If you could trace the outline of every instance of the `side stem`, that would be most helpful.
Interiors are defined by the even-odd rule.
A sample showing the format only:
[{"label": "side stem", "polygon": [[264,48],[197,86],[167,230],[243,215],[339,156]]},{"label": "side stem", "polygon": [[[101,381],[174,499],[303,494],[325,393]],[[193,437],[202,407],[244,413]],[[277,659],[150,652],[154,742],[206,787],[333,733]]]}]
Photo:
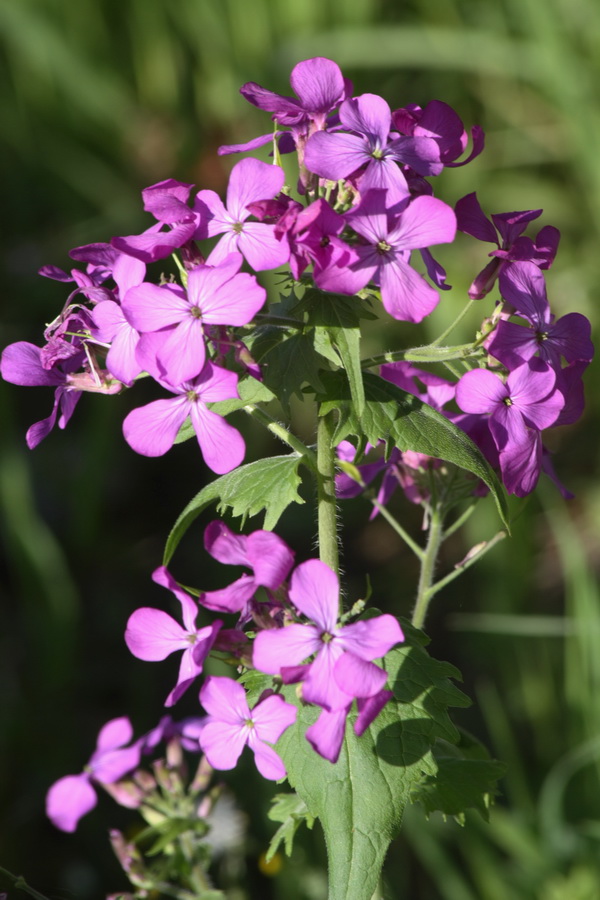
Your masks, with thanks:
[{"label": "side stem", "polygon": [[424,623],[429,603],[432,595],[430,589],[432,584],[438,555],[443,536],[443,519],[439,505],[435,503],[431,508],[428,540],[421,561],[421,568],[416,602],[412,618],[412,624],[417,628],[422,628]]}]

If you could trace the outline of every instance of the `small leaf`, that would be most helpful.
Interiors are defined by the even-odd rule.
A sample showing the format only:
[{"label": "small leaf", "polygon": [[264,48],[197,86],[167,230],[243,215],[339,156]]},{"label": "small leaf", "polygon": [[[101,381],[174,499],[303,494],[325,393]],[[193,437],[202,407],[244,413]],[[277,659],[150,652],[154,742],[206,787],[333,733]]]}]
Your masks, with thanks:
[{"label": "small leaf", "polygon": [[329,900],[368,900],[375,890],[388,846],[399,830],[406,805],[410,801],[415,785],[422,783],[424,776],[434,776],[439,769],[431,750],[438,738],[458,740],[458,734],[447,714],[448,705],[466,705],[470,701],[447,679],[458,674],[452,666],[432,660],[423,648],[424,636],[406,625],[406,643],[390,652],[384,659],[394,697],[360,738],[352,731],[356,713],[348,717],[344,741],[338,762],[333,765],[315,753],[304,736],[307,727],[315,721],[320,711],[314,707],[302,705],[293,689],[284,688],[286,699],[299,707],[297,723],[285,731],[276,746],[286,766],[290,783],[305,802],[310,814],[320,819],[326,839],[329,867]]},{"label": "small leaf", "polygon": [[459,759],[452,756],[439,756],[435,752],[437,772],[425,775],[422,781],[414,786],[412,797],[421,803],[427,815],[436,810],[455,817],[460,824],[464,824],[464,813],[469,808],[475,808],[487,822],[489,815],[489,807],[493,798],[497,792],[497,781],[505,774],[506,766],[502,763],[492,759],[484,760]]},{"label": "small leaf", "polygon": [[286,855],[291,856],[295,834],[301,824],[305,821],[308,828],[312,829],[315,819],[310,814],[303,800],[296,793],[277,794],[273,799],[271,808],[268,813],[269,819],[282,823],[271,840],[266,855],[267,864],[273,857],[283,842]]},{"label": "small leaf", "polygon": [[356,414],[347,380],[341,372],[321,373],[326,389],[321,399],[320,414],[324,415],[334,409],[339,409],[339,418],[333,439],[335,445],[349,435],[364,437],[375,447],[380,440],[385,442],[387,455],[394,446],[402,451],[411,450],[452,463],[472,473],[482,480],[491,491],[503,523],[508,530],[508,509],[504,490],[497,476],[479,449],[464,432],[436,410],[382,378],[371,373],[363,373],[365,393],[365,409],[361,419]]},{"label": "small leaf", "polygon": [[233,516],[245,519],[265,510],[264,529],[272,530],[286,508],[292,503],[305,503],[298,493],[301,478],[297,471],[302,459],[297,453],[256,461],[240,467],[216,479],[201,490],[184,509],[173,526],[166,543],[163,561],[164,565],[168,565],[181,539],[194,520],[210,503],[218,501],[218,513],[223,514],[229,507]]}]

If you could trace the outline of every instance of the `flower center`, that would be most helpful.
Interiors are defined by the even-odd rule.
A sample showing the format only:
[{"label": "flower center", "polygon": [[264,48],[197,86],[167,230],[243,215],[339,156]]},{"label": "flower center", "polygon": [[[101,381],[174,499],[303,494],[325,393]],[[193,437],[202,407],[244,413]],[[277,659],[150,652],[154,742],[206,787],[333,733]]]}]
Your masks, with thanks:
[{"label": "flower center", "polygon": [[326,644],[330,643],[334,638],[334,637],[335,636],[328,632],[323,632],[320,637],[321,641]]},{"label": "flower center", "polygon": [[196,402],[199,398],[198,399],[198,395],[194,390],[190,390],[186,392],[186,396],[188,400],[192,402]]},{"label": "flower center", "polygon": [[536,335],[537,342],[541,344],[542,343],[547,340],[549,336],[548,332],[537,332]]},{"label": "flower center", "polygon": [[237,234],[241,234],[243,230],[243,223],[241,222],[235,222],[233,226],[233,232]]},{"label": "flower center", "polygon": [[200,319],[202,316],[202,312],[200,308],[196,306],[192,306],[190,312],[191,310],[191,316],[194,318]]},{"label": "flower center", "polygon": [[244,725],[249,728],[252,729],[254,728],[254,723],[252,719],[248,718],[244,720]]},{"label": "flower center", "polygon": [[382,239],[377,243],[376,248],[377,252],[382,255],[387,254],[392,248],[386,241]]},{"label": "flower center", "polygon": [[513,405],[513,400],[509,397],[505,397],[507,398],[504,398],[502,402],[503,402],[505,406],[509,407]]}]

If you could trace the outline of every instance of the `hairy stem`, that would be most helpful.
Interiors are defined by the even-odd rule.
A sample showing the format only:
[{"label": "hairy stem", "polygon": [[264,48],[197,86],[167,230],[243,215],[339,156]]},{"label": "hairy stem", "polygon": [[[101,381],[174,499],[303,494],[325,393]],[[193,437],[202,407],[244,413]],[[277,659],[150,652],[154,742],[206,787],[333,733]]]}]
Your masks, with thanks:
[{"label": "hairy stem", "polygon": [[277,437],[301,455],[308,466],[316,473],[317,471],[317,457],[312,449],[308,447],[294,435],[263,410],[253,404],[248,404],[244,407],[244,411],[250,415]]},{"label": "hairy stem", "polygon": [[335,449],[332,444],[335,425],[334,412],[330,412],[325,415],[319,417],[317,429],[317,484],[319,559],[328,565],[339,576],[339,552],[337,530],[337,512],[335,490]]},{"label": "hairy stem", "polygon": [[0,866],[0,875],[2,875],[9,879],[12,883],[13,887],[18,888],[38,900],[48,900],[47,896],[42,894],[28,885],[22,876],[17,876]]}]

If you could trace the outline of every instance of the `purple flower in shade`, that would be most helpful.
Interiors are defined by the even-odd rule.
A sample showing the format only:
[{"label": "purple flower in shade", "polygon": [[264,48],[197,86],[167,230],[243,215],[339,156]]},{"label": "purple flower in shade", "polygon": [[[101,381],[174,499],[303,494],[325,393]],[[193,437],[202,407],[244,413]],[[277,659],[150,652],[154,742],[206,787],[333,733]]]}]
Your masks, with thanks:
[{"label": "purple flower in shade", "polygon": [[560,369],[562,356],[568,363],[579,362],[590,362],[594,354],[594,348],[590,338],[591,328],[589,320],[579,313],[569,313],[555,322],[547,299],[544,275],[535,264],[530,262],[516,262],[500,272],[499,281],[500,293],[515,309],[517,314],[528,320],[531,328],[501,319],[486,344],[488,352],[510,369],[517,367],[536,354],[556,370]]},{"label": "purple flower in shade", "polygon": [[161,346],[157,353],[157,362],[162,368],[162,379],[173,384],[180,384],[200,374],[206,360],[205,327],[217,325],[240,326],[249,323],[266,300],[266,291],[258,285],[254,276],[239,271],[243,261],[241,254],[233,252],[226,256],[218,267],[199,265],[188,273],[187,292],[175,285],[158,285],[144,283],[129,290],[123,304],[123,311],[127,319],[136,330],[143,333],[161,332]]},{"label": "purple flower in shade", "polygon": [[119,254],[113,269],[113,277],[119,290],[119,302],[112,300],[104,300],[96,304],[93,311],[93,321],[96,327],[92,329],[92,336],[98,342],[111,344],[106,359],[107,368],[114,377],[128,386],[143,369],[136,359],[136,351],[139,341],[139,334],[130,324],[125,317],[122,307],[129,291],[143,282],[146,272],[146,265],[139,260],[125,254]]},{"label": "purple flower in shade", "polygon": [[561,232],[552,226],[546,226],[538,232],[535,242],[521,234],[530,222],[539,217],[543,210],[533,210],[491,215],[492,222],[485,216],[476,197],[476,193],[471,193],[458,201],[455,208],[458,229],[480,240],[496,244],[498,249],[488,254],[493,258],[475,278],[468,292],[469,297],[473,299],[481,299],[487,295],[492,288],[500,272],[506,267],[506,263],[529,260],[541,269],[546,269],[550,267],[555,257]]},{"label": "purple flower in shade", "polygon": [[[281,675],[284,682],[303,681],[303,700],[322,706],[331,711],[347,708],[354,698],[371,698],[381,691],[387,679],[387,673],[371,661],[382,657],[396,644],[404,639],[398,621],[388,614],[342,626],[337,624],[339,603],[339,583],[336,575],[327,565],[318,560],[309,560],[296,568],[292,574],[289,596],[294,606],[315,624],[292,624],[275,630],[261,631],[254,641],[253,662],[258,670],[271,674]],[[307,665],[298,665],[315,654],[315,659]]]},{"label": "purple flower in shade", "polygon": [[456,221],[452,209],[440,200],[427,196],[418,197],[397,213],[387,207],[385,190],[371,190],[366,193],[357,208],[346,215],[347,222],[366,242],[354,248],[358,259],[347,267],[338,269],[336,276],[330,268],[328,275],[328,289],[352,294],[363,288],[371,281],[380,286],[383,305],[387,312],[400,321],[419,322],[433,310],[439,301],[439,294],[409,264],[411,251],[435,244],[451,242],[455,237]]},{"label": "purple flower in shade", "polygon": [[[291,128],[291,135],[294,143],[299,152],[301,164],[304,144],[310,133],[325,128],[328,113],[335,109],[341,101],[351,94],[352,86],[343,76],[338,65],[330,59],[317,57],[299,62],[291,71],[290,82],[297,98],[279,95],[251,81],[243,85],[240,92],[249,102],[261,109],[273,113],[272,119],[280,125]],[[219,155],[254,149],[273,140],[273,132],[256,138],[244,144],[221,146],[218,151]]]},{"label": "purple flower in shade", "polygon": [[424,109],[414,105],[392,111],[392,124],[399,132],[415,137],[426,137],[434,140],[439,147],[440,159],[444,166],[453,167],[465,165],[481,153],[484,147],[484,134],[480,126],[474,126],[471,130],[473,145],[472,151],[464,161],[456,162],[465,150],[468,142],[468,137],[461,120],[455,111],[449,105],[433,99]]},{"label": "purple flower in shade", "polygon": [[207,626],[198,629],[196,622],[199,610],[196,602],[184,591],[180,588],[164,566],[158,568],[153,574],[153,580],[173,593],[182,605],[183,628],[170,615],[160,610],[149,608],[141,608],[134,611],[128,619],[125,634],[125,641],[131,653],[138,658],[147,661],[160,661],[176,651],[183,651],[177,682],[164,704],[169,707],[175,704],[195,679],[202,672],[203,664],[215,641],[223,623],[218,620]]},{"label": "purple flower in shade", "polygon": [[238,397],[236,374],[206,362],[202,372],[195,378],[173,386],[165,383],[165,387],[179,396],[174,398],[157,400],[130,412],[123,423],[123,432],[126,440],[135,451],[145,456],[161,456],[171,448],[182,424],[190,417],[206,463],[216,474],[223,474],[235,468],[242,462],[245,452],[245,443],[240,433],[217,414],[209,410],[205,404]]},{"label": "purple flower in shade", "polygon": [[488,370],[478,369],[469,371],[459,380],[456,390],[456,399],[459,406],[464,412],[488,415],[490,431],[498,450],[500,467],[504,484],[509,492],[522,496],[530,492],[537,482],[542,464],[542,448],[540,432],[555,423],[565,402],[563,395],[556,387],[556,373],[541,360],[533,359],[509,373],[505,383],[498,375]]},{"label": "purple flower in shade", "polygon": [[312,135],[306,146],[304,160],[308,169],[318,175],[332,181],[345,179],[360,172],[358,186],[361,193],[373,188],[387,188],[390,205],[407,197],[409,192],[406,180],[397,163],[401,162],[409,165],[421,175],[438,174],[442,169],[438,145],[428,137],[415,138],[402,136],[390,141],[391,111],[385,99],[373,94],[366,94],[347,100],[341,105],[339,115],[341,125],[353,133],[329,132],[320,131]]},{"label": "purple flower in shade", "polygon": [[203,190],[196,195],[194,209],[199,213],[200,225],[194,237],[201,239],[223,235],[206,260],[211,265],[219,265],[232,251],[239,251],[255,271],[275,268],[286,263],[289,257],[289,248],[284,241],[278,240],[273,226],[262,222],[247,222],[250,212],[248,208],[249,204],[273,198],[281,191],[285,178],[284,172],[280,167],[249,158],[237,163],[232,170],[228,185],[226,207],[215,191]]},{"label": "purple flower in shade", "polygon": [[324,198],[319,198],[305,208],[294,208],[276,224],[275,231],[287,239],[291,249],[290,268],[295,279],[300,280],[302,274],[308,265],[312,262],[314,282],[323,290],[328,290],[328,272],[333,269],[334,275],[340,267],[344,267],[357,259],[356,254],[339,236],[346,226],[345,218],[334,211]]},{"label": "purple flower in shade", "polygon": [[208,716],[199,736],[199,743],[211,766],[216,769],[225,770],[234,768],[246,744],[253,751],[258,770],[266,779],[279,780],[287,775],[282,760],[269,744],[275,743],[286,729],[295,722],[297,713],[296,707],[285,702],[281,696],[273,694],[265,695],[251,711],[248,705],[245,691],[242,685],[226,677],[210,676],[206,680],[200,692],[200,702],[207,712]]},{"label": "purple flower in shade", "polygon": [[56,827],[67,832],[74,832],[81,817],[91,810],[97,804],[97,795],[91,783],[112,784],[136,767],[140,763],[141,747],[140,742],[125,746],[132,739],[133,733],[131,724],[128,718],[123,717],[111,720],[100,730],[95,751],[81,774],[66,776],[55,782],[49,790],[46,799],[46,813]]},{"label": "purple flower in shade", "polygon": [[259,530],[247,536],[234,534],[221,520],[215,520],[206,527],[204,535],[204,544],[207,551],[215,560],[227,565],[243,566],[252,569],[252,575],[245,574],[226,588],[220,590],[206,592],[201,595],[200,602],[209,609],[231,613],[240,612],[242,620],[248,619],[251,600],[260,586],[275,592],[285,580],[293,564],[294,554],[281,538],[269,531]]},{"label": "purple flower in shade", "polygon": [[142,195],[145,210],[152,213],[158,222],[141,234],[112,238],[111,243],[116,250],[134,257],[147,264],[171,255],[175,249],[182,248],[191,241],[198,225],[198,217],[186,204],[193,185],[179,182],[172,179],[167,179],[143,190]]}]

